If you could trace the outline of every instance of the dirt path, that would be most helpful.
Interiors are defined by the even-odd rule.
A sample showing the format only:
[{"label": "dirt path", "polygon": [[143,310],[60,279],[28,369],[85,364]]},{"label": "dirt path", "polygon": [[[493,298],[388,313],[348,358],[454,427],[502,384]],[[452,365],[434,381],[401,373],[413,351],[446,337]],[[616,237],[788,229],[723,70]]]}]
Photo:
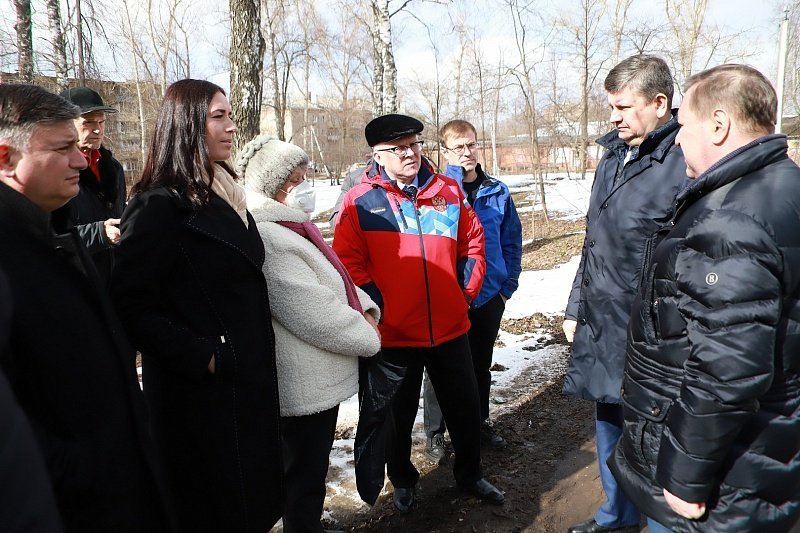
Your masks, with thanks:
[{"label": "dirt path", "polygon": [[[367,510],[352,508],[351,500],[331,498],[330,504],[331,518],[330,527],[354,531],[469,532],[564,532],[569,525],[591,516],[602,497],[595,464],[593,433],[593,403],[567,398],[561,394],[563,376],[541,387],[540,369],[532,368],[517,378],[514,387],[518,390],[537,390],[523,393],[513,400],[514,404],[494,422],[510,444],[503,450],[484,449],[483,460],[486,478],[506,492],[506,503],[503,507],[486,506],[455,488],[449,464],[434,468],[422,456],[423,442],[416,443],[414,450],[414,463],[424,471],[419,486],[419,501],[412,512],[402,515],[393,508],[390,490],[383,493],[374,507]],[[555,347],[560,351],[559,358],[564,366],[568,357],[565,347]]]}]

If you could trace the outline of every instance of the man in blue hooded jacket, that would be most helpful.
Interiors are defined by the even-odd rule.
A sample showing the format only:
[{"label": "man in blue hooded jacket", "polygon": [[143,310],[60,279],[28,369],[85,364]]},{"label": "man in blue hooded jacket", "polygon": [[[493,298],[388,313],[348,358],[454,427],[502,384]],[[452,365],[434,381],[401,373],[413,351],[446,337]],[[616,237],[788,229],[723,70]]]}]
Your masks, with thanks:
[{"label": "man in blue hooded jacket", "polygon": [[[486,271],[481,291],[469,308],[470,329],[469,337],[474,369],[479,391],[481,415],[481,440],[494,448],[504,448],[507,442],[496,432],[489,419],[489,397],[493,348],[507,300],[518,287],[518,279],[521,271],[522,235],[521,223],[508,188],[504,183],[485,174],[477,160],[477,132],[472,124],[463,120],[451,120],[440,129],[440,144],[448,163],[445,174],[457,180],[484,228],[486,264]],[[440,463],[446,456],[444,441],[445,423],[432,386],[426,378],[424,392],[424,417],[427,440],[426,455],[433,463]]]}]

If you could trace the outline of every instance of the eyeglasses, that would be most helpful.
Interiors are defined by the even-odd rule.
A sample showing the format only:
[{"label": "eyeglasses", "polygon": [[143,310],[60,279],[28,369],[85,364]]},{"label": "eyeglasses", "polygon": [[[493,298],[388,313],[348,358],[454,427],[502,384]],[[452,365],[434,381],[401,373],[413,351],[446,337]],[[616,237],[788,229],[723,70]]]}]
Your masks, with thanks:
[{"label": "eyeglasses", "polygon": [[399,157],[403,157],[406,156],[409,150],[413,153],[416,154],[420,153],[423,145],[424,141],[421,140],[410,143],[409,145],[402,145],[396,146],[389,148],[379,149],[373,150],[376,152],[389,152]]},{"label": "eyeglasses", "polygon": [[457,145],[453,147],[443,147],[445,150],[453,152],[457,154],[464,154],[465,149],[469,149],[470,153],[476,150],[478,143],[476,142],[472,142],[470,143]]}]

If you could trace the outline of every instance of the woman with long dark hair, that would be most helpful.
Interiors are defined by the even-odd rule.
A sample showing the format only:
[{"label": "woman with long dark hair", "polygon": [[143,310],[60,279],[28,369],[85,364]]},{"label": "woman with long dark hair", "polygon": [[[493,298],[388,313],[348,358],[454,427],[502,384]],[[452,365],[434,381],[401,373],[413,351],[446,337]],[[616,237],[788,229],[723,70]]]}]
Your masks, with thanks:
[{"label": "woman with long dark hair", "polygon": [[123,215],[113,291],[116,304],[134,344],[142,352],[144,392],[152,411],[153,431],[173,496],[182,532],[267,531],[281,517],[283,492],[275,350],[266,282],[261,270],[265,259],[264,248],[254,220],[246,208],[245,195],[228,163],[235,129],[225,91],[208,81],[185,79],[169,86],[160,108],[141,180],[133,187],[132,198]]}]

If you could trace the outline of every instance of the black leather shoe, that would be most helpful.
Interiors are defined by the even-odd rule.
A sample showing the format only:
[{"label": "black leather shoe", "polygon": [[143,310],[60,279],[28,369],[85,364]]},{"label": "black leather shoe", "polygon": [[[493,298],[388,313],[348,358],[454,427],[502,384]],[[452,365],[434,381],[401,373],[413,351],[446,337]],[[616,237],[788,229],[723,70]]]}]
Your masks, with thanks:
[{"label": "black leather shoe", "polygon": [[471,484],[458,484],[459,487],[477,497],[484,502],[496,505],[502,505],[505,499],[504,494],[485,479],[482,478]]},{"label": "black leather shoe", "polygon": [[488,445],[492,448],[499,449],[505,448],[507,443],[496,431],[494,427],[490,421],[486,420],[481,423],[480,430],[480,434],[481,442]]},{"label": "black leather shoe", "polygon": [[408,488],[398,487],[394,487],[393,502],[395,507],[402,513],[408,512],[416,501],[415,488],[413,487]]},{"label": "black leather shoe", "polygon": [[598,524],[593,518],[572,526],[568,529],[568,533],[633,533],[641,531],[638,525],[629,526],[613,527],[602,526]]}]

